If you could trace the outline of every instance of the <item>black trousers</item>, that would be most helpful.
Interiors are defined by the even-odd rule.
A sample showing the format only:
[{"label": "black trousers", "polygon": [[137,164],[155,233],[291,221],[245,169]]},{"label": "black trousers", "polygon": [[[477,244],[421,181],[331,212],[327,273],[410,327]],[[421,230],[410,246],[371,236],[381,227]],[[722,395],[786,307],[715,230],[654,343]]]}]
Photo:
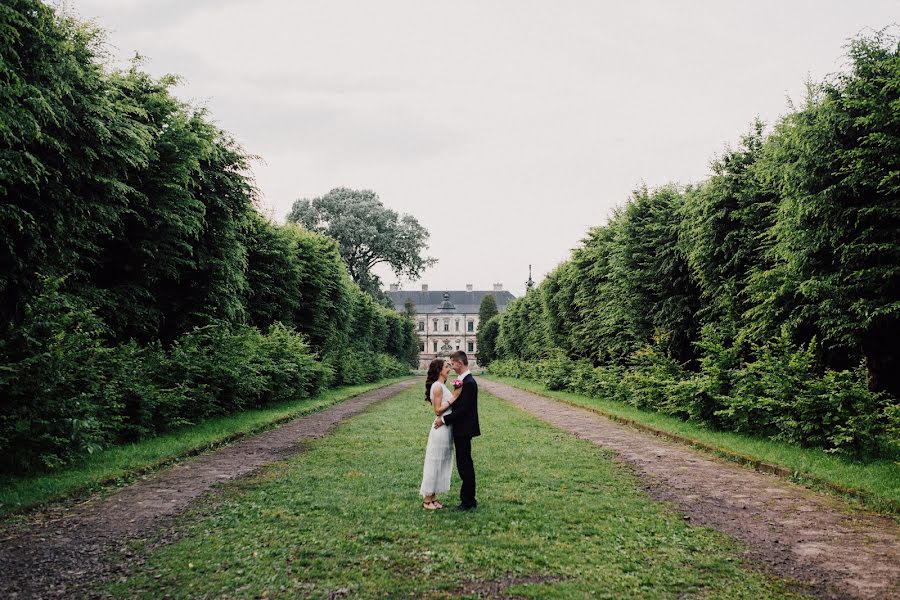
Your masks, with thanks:
[{"label": "black trousers", "polygon": [[460,492],[460,497],[461,505],[468,507],[474,507],[477,505],[476,496],[476,482],[474,466],[471,454],[471,438],[465,437],[454,437],[454,441],[456,453],[457,470],[462,481]]}]

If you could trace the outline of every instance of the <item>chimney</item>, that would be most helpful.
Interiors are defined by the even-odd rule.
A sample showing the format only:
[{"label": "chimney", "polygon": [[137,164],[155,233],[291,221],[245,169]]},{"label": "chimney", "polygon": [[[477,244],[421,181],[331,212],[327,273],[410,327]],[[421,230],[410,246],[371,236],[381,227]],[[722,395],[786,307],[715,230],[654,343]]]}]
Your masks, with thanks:
[{"label": "chimney", "polygon": [[428,285],[426,284],[422,284],[422,292],[428,292]]},{"label": "chimney", "polygon": [[467,284],[466,287],[466,291],[468,292],[472,292],[473,290],[473,284]]},{"label": "chimney", "polygon": [[503,291],[503,287],[502,283],[495,283],[493,286],[493,291],[498,292]]},{"label": "chimney", "polygon": [[390,284],[390,290],[391,292],[395,292],[399,291],[399,284]]}]

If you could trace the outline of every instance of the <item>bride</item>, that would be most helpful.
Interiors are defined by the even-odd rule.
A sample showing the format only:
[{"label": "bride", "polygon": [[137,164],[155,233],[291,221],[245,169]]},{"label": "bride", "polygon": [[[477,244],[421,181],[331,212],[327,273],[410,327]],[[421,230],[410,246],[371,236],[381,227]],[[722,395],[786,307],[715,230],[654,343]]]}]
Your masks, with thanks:
[{"label": "bride", "polygon": [[[452,425],[435,428],[431,426],[427,444],[423,472],[423,480],[419,491],[423,498],[423,508],[431,510],[443,508],[442,504],[436,500],[436,494],[448,491],[450,486],[453,452]],[[462,391],[461,387],[453,392],[445,385],[450,368],[450,363],[438,358],[430,362],[425,387],[425,401],[431,403],[436,415],[444,415],[453,412],[450,407]]]}]

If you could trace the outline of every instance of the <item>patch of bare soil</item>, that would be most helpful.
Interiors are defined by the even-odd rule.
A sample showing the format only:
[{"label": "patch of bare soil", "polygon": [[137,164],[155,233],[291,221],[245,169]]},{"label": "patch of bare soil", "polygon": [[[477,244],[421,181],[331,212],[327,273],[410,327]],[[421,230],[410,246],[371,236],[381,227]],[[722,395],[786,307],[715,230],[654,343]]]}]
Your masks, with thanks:
[{"label": "patch of bare soil", "polygon": [[620,461],[632,468],[652,497],[669,502],[693,524],[711,527],[735,537],[746,545],[745,558],[780,576],[802,582],[816,595],[825,598],[900,598],[900,525],[891,518],[856,510],[838,499],[798,486],[772,475],[753,471],[611,421],[597,414],[493,381],[482,380],[479,385],[491,394],[507,400],[554,426],[615,452]]},{"label": "patch of bare soil", "polygon": [[508,595],[508,588],[513,586],[528,585],[536,585],[546,583],[552,583],[562,581],[561,577],[537,576],[528,576],[520,577],[508,576],[503,578],[489,581],[474,581],[463,585],[458,595],[469,596],[475,596],[479,598],[489,598],[493,600],[512,600],[521,596],[512,596]]},{"label": "patch of bare soil", "polygon": [[109,496],[95,496],[76,506],[56,506],[34,514],[22,522],[0,527],[0,598],[26,598],[83,597],[87,586],[114,573],[121,573],[133,557],[127,549],[128,541],[145,539],[166,530],[174,517],[182,513],[216,484],[246,476],[264,466],[283,459],[301,450],[300,443],[326,436],[339,423],[361,412],[373,403],[395,396],[416,382],[410,380],[364,393],[319,412],[304,416],[262,434],[244,439],[230,446],[180,462],[168,469],[152,474]]}]

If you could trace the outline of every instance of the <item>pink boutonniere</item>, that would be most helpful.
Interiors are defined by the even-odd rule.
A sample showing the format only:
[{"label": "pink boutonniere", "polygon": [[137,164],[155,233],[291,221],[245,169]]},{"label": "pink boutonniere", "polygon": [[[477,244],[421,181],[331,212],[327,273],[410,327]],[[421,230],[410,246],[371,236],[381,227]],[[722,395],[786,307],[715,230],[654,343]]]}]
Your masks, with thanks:
[{"label": "pink boutonniere", "polygon": [[463,383],[463,381],[459,379],[457,379],[453,381],[454,390],[455,389],[462,387]]}]

